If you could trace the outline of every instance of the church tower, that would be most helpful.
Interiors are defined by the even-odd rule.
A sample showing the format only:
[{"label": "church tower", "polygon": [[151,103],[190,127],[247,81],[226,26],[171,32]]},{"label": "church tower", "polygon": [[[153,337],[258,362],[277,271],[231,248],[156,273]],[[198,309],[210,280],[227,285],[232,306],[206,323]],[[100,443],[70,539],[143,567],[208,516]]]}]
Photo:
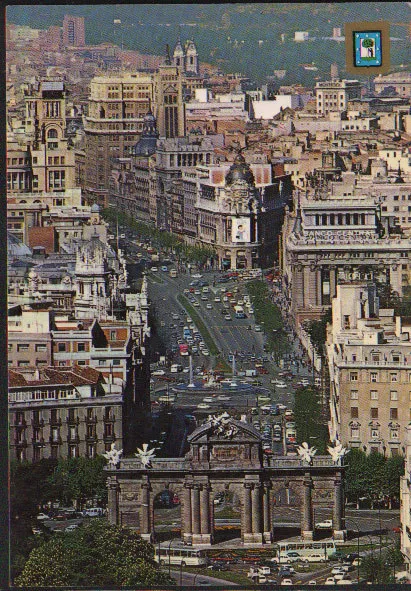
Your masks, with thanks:
[{"label": "church tower", "polygon": [[154,111],[157,121],[157,126],[160,138],[170,138],[183,137],[185,134],[185,114],[183,100],[183,73],[181,68],[171,63],[171,59],[167,47],[167,57],[164,65],[160,66],[154,77]]},{"label": "church tower", "polygon": [[188,40],[185,45],[185,73],[190,74],[199,75],[199,67],[198,52],[196,46],[192,40]]},{"label": "church tower", "polygon": [[75,315],[77,319],[90,319],[94,318],[103,319],[107,319],[110,306],[110,272],[107,259],[106,248],[97,235],[93,235],[89,241],[84,241],[79,245],[76,256],[75,272],[76,284]]}]

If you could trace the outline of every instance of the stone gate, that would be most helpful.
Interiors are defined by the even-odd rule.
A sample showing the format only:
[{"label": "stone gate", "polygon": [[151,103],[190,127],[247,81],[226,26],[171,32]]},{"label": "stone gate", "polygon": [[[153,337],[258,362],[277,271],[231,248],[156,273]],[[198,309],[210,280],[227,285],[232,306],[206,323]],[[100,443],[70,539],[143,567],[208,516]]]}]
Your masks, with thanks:
[{"label": "stone gate", "polygon": [[313,509],[320,507],[333,508],[333,536],[336,541],[345,539],[344,519],[343,468],[329,456],[315,456],[309,464],[298,457],[280,457],[268,458],[263,454],[261,434],[250,424],[228,417],[222,424],[210,417],[189,436],[190,449],[185,457],[173,459],[165,458],[154,458],[146,467],[139,457],[121,460],[114,466],[108,467],[108,516],[110,523],[127,526],[139,531],[144,539],[153,540],[153,503],[157,494],[166,489],[176,493],[181,500],[181,534],[184,541],[196,545],[209,545],[213,543],[214,525],[214,500],[216,493],[227,490],[236,493],[241,501],[241,537],[244,544],[270,544],[273,539],[273,516],[279,501],[285,496],[292,499],[300,507],[301,519],[301,534],[304,540],[312,540],[314,534]]}]

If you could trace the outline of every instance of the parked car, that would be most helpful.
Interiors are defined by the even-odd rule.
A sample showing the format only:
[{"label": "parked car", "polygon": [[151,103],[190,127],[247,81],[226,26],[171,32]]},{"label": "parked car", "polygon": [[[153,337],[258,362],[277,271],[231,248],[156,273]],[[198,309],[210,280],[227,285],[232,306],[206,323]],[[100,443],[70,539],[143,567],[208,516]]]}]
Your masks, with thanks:
[{"label": "parked car", "polygon": [[318,529],[328,529],[332,528],[332,521],[333,520],[329,519],[321,522],[315,523],[315,527]]},{"label": "parked car", "polygon": [[42,521],[50,519],[49,515],[44,513],[39,513],[41,514],[37,515],[37,520]]},{"label": "parked car", "polygon": [[336,585],[336,581],[335,581],[334,577],[327,577],[327,578],[324,584],[327,585]]}]

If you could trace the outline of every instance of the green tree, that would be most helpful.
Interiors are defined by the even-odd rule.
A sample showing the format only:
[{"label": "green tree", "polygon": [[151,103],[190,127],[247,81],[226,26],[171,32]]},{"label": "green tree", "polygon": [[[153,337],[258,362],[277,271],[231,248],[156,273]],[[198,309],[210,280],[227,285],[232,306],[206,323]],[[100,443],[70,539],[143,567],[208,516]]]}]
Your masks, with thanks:
[{"label": "green tree", "polygon": [[383,482],[382,493],[388,498],[389,504],[389,508],[391,508],[392,502],[399,500],[400,483],[400,479],[404,472],[404,457],[398,455],[396,456],[392,456],[386,459],[383,471]]},{"label": "green tree", "polygon": [[365,494],[366,490],[366,481],[365,476],[366,472],[367,456],[365,452],[360,449],[352,448],[346,457],[345,486],[345,490],[347,497],[350,502],[356,502],[358,509],[359,505],[359,498]]},{"label": "green tree", "polygon": [[370,38],[368,39],[364,39],[362,43],[363,47],[367,48],[375,46],[374,45],[374,40]]},{"label": "green tree", "polygon": [[136,533],[128,529],[110,525],[104,520],[97,519],[69,533],[56,533],[47,541],[32,551],[21,575],[16,578],[15,585],[25,587],[70,585],[71,586],[105,586],[112,585],[117,587],[137,585],[151,586],[173,584],[172,580],[164,573],[160,571],[153,558],[153,546],[145,541]]},{"label": "green tree", "polygon": [[53,487],[55,496],[66,504],[74,503],[81,507],[87,499],[96,498],[101,502],[105,502],[107,494],[106,483],[107,476],[103,469],[106,464],[106,459],[100,455],[95,458],[60,458],[52,475],[49,476],[48,481],[51,487]]},{"label": "green tree", "polygon": [[392,568],[386,559],[385,555],[380,556],[373,553],[373,554],[365,556],[361,562],[360,571],[361,576],[375,584],[389,584],[395,582],[394,580]]},{"label": "green tree", "polygon": [[317,354],[323,359],[325,354],[324,350],[324,346],[326,341],[327,335],[327,326],[332,320],[332,312],[330,308],[318,321],[308,321],[303,325],[310,338],[310,340]]},{"label": "green tree", "polygon": [[329,438],[328,429],[322,417],[322,408],[320,400],[320,395],[317,388],[311,387],[299,388],[296,392],[295,397],[294,412],[297,437],[300,444],[304,441],[316,448],[320,454],[327,453],[327,446],[329,443]]}]

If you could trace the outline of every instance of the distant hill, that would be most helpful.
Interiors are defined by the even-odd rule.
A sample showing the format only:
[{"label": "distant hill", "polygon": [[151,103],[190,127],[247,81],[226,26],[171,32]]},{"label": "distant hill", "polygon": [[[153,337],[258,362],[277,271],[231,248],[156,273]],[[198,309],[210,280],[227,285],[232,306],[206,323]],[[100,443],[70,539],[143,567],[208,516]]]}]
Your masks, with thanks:
[{"label": "distant hill", "polygon": [[[340,70],[340,75],[344,75],[345,52],[344,43],[320,37],[332,37],[333,27],[341,27],[343,34],[345,22],[360,20],[388,20],[391,24],[391,36],[404,40],[391,42],[391,64],[411,63],[411,47],[408,28],[393,23],[409,23],[411,19],[411,9],[408,2],[354,2],[314,4],[302,3],[240,4],[137,4],[8,6],[7,11],[8,22],[44,29],[52,25],[61,25],[65,13],[86,17],[86,40],[89,45],[107,41],[146,53],[164,54],[167,42],[172,49],[180,31],[182,40],[193,38],[197,45],[201,61],[218,64],[223,71],[240,72],[261,84],[267,75],[272,75],[274,70],[283,69],[287,71],[280,84],[299,83],[312,85],[317,77],[329,78],[330,63],[336,62]],[[308,31],[313,40],[300,43],[294,42],[294,31]],[[305,71],[301,64],[313,62],[318,70]],[[122,24],[114,24],[114,19],[121,20]]]}]

